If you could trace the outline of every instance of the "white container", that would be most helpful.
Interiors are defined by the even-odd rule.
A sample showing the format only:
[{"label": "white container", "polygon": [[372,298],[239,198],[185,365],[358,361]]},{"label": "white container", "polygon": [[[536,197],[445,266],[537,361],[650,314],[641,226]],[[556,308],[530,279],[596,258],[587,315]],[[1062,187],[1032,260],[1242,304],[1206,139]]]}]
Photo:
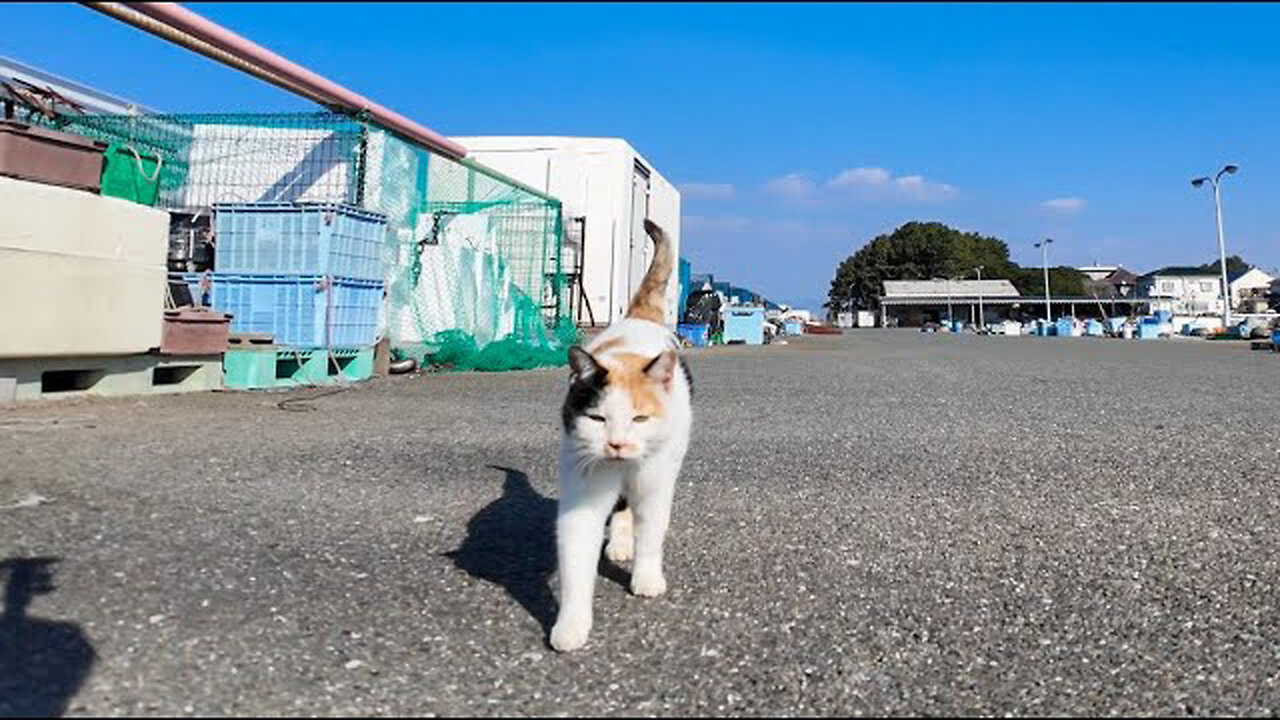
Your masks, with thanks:
[{"label": "white container", "polygon": [[168,213],[123,200],[80,191],[0,177],[0,358],[33,358],[53,356],[116,355],[142,353],[160,345],[165,291]]},{"label": "white container", "polygon": [[[468,149],[468,157],[562,201],[567,238],[564,256],[566,270],[571,271],[580,256],[582,260],[583,286],[591,307],[591,317],[584,311],[577,321],[602,326],[622,317],[652,258],[652,246],[642,226],[646,217],[663,227],[673,244],[674,255],[680,254],[680,192],[624,139],[606,138],[504,136],[452,137]],[[674,275],[668,286],[667,321],[673,328],[677,320],[679,288]],[[583,218],[583,238],[578,245],[575,218]]]}]

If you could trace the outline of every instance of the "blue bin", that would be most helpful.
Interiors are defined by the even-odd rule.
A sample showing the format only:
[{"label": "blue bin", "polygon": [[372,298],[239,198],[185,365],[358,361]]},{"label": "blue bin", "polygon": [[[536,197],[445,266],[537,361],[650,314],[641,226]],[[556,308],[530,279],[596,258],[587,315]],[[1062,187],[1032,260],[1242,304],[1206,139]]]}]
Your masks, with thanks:
[{"label": "blue bin", "polygon": [[794,336],[804,335],[804,322],[798,319],[789,319],[784,325],[784,329],[787,335]]},{"label": "blue bin", "polygon": [[1085,335],[1093,337],[1100,337],[1104,335],[1104,331],[1103,324],[1099,321],[1095,319],[1089,319],[1086,324]]},{"label": "blue bin", "polygon": [[709,324],[694,324],[682,323],[677,325],[677,334],[681,337],[686,339],[695,347],[706,347],[709,343]]},{"label": "blue bin", "polygon": [[1152,317],[1144,317],[1140,319],[1137,328],[1137,337],[1140,339],[1155,339],[1159,338],[1161,323],[1158,318]]},{"label": "blue bin", "polygon": [[282,275],[326,275],[369,280],[383,280],[382,253],[386,244],[387,220],[385,215],[338,203],[264,203],[215,204],[215,269],[222,273]]},{"label": "blue bin", "polygon": [[1074,324],[1073,318],[1067,317],[1062,317],[1057,320],[1055,325],[1056,335],[1060,337],[1071,337]]},{"label": "blue bin", "polygon": [[951,330],[955,333],[963,333],[964,325],[963,321],[954,321],[950,324],[952,325]]},{"label": "blue bin", "polygon": [[212,308],[232,315],[230,331],[236,332],[273,333],[276,344],[301,348],[357,348],[371,346],[377,340],[378,317],[383,298],[383,281],[333,277],[327,284],[323,276],[275,275],[243,275],[213,272]]},{"label": "blue bin", "polygon": [[731,306],[725,312],[723,338],[725,343],[736,342],[757,345],[763,344],[764,332],[764,307],[753,307]]}]

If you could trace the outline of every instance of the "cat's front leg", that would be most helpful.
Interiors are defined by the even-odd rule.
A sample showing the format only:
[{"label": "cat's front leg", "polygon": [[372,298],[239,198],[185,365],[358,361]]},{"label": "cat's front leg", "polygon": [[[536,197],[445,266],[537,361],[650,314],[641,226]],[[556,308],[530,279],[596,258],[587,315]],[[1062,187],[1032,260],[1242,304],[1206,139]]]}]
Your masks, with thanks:
[{"label": "cat's front leg", "polygon": [[665,537],[668,528],[675,485],[680,466],[680,461],[660,456],[652,459],[636,474],[633,505],[634,562],[630,588],[633,594],[643,597],[655,597],[666,593],[667,585],[663,571],[663,553]]},{"label": "cat's front leg", "polygon": [[562,481],[557,524],[557,542],[560,595],[560,606],[556,622],[551,631],[550,644],[557,651],[566,652],[581,648],[587,641],[593,622],[593,600],[598,563],[604,536],[605,523],[620,492],[621,479],[610,474],[590,478],[572,477]]}]

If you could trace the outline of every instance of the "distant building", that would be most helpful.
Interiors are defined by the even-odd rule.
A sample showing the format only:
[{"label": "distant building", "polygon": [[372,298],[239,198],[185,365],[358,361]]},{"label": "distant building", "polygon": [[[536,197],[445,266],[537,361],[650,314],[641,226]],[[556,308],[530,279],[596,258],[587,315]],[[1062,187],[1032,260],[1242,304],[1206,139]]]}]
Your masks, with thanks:
[{"label": "distant building", "polygon": [[1221,315],[1223,310],[1220,276],[1204,272],[1198,268],[1173,266],[1148,273],[1137,279],[1137,291],[1139,296],[1150,300],[1151,311],[1165,310],[1177,315],[1191,316],[1206,315]]},{"label": "distant building", "polygon": [[928,280],[904,280],[884,281],[880,301],[882,326],[903,325],[916,325],[929,321],[942,321],[967,318],[971,322],[977,322],[977,308],[982,305],[986,323],[1001,317],[1009,306],[1009,300],[1021,297],[1017,289],[1007,280],[963,280],[932,279]]},{"label": "distant building", "polygon": [[1105,279],[1120,268],[1120,266],[1102,265],[1093,265],[1075,268],[1080,272],[1086,276],[1089,280],[1100,281]]},{"label": "distant building", "polygon": [[1255,312],[1255,304],[1262,303],[1264,308],[1269,290],[1276,278],[1255,267],[1251,267],[1228,274],[1228,283],[1230,290],[1233,308],[1246,312]]},{"label": "distant building", "polygon": [[1137,283],[1138,276],[1122,267],[1113,267],[1105,274],[1085,272],[1103,269],[1099,267],[1077,268],[1081,272],[1087,275],[1084,282],[1086,294],[1094,295],[1101,298],[1120,298],[1131,297]]}]

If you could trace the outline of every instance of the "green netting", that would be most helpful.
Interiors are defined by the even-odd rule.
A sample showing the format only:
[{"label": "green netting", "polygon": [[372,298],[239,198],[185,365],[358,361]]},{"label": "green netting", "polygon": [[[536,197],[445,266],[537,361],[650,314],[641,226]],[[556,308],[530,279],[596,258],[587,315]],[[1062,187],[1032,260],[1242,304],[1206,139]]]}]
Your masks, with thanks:
[{"label": "green netting", "polygon": [[180,212],[200,213],[221,202],[345,202],[388,215],[388,231],[383,255],[387,296],[384,331],[397,355],[452,369],[505,370],[566,364],[568,347],[578,336],[567,302],[567,281],[562,263],[563,233],[560,202],[479,165],[441,156],[367,120],[324,112],[301,114],[213,114],[141,116],[68,116],[56,120],[28,119],[164,157],[157,206]]}]

